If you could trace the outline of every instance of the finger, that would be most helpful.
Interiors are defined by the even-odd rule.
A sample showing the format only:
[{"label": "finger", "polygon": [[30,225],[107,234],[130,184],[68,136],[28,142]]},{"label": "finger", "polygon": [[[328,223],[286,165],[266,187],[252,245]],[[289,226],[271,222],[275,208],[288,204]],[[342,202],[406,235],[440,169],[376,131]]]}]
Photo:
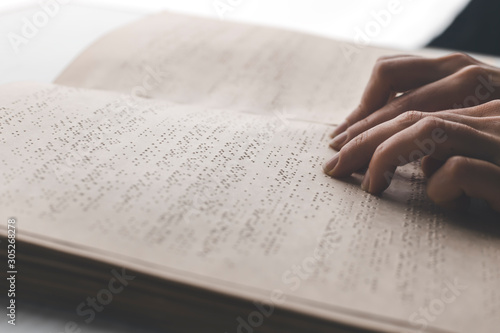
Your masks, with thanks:
[{"label": "finger", "polygon": [[428,155],[428,156],[423,157],[421,163],[422,170],[425,176],[425,177],[429,178],[438,170],[443,166],[446,161],[433,158],[433,157]]},{"label": "finger", "polygon": [[[491,118],[480,118],[447,112],[428,113],[416,111],[408,111],[391,120],[378,125],[371,129],[359,135],[342,148],[338,154],[324,166],[325,172],[334,177],[345,177],[364,167],[369,163],[372,156],[379,145],[396,134],[406,129],[420,121],[428,117],[432,117],[460,124],[464,124],[476,130],[484,130],[484,128],[492,124],[496,124],[496,128],[491,128],[493,132],[500,133],[500,117],[492,117],[497,120],[492,122],[484,121]],[[428,164],[424,164],[424,172],[429,171],[429,175],[435,171],[435,168],[440,166],[438,163]]]},{"label": "finger", "polygon": [[397,166],[403,165],[429,155],[436,159],[445,160],[451,156],[458,155],[480,159],[500,165],[500,138],[476,130],[468,126],[448,121],[435,117],[427,117],[414,125],[394,135],[378,146],[371,160],[369,167],[362,185],[369,193],[380,193],[388,187]]},{"label": "finger", "polygon": [[457,53],[438,58],[425,58],[413,56],[405,56],[380,58],[374,67],[373,71],[366,88],[362,96],[360,104],[332,134],[332,138],[338,135],[354,124],[381,108],[399,92],[405,92],[439,80],[452,74],[460,69],[473,64],[479,64],[479,62],[471,57],[464,54]]},{"label": "finger", "polygon": [[[441,80],[432,83],[399,97],[376,112],[368,116],[362,120],[351,126],[343,133],[334,138],[330,145],[333,148],[339,150],[352,139],[361,133],[381,123],[389,120],[408,110],[418,110],[428,112],[432,112],[452,109],[464,101],[464,96],[474,96],[483,78],[488,77],[489,73],[485,68],[477,66],[468,66]],[[485,99],[481,100],[477,99],[471,99],[480,103],[485,103],[500,96],[500,88],[495,91],[487,95],[482,95]]]},{"label": "finger", "polygon": [[394,120],[383,123],[368,131],[361,134],[345,146],[328,162],[324,166],[325,173],[336,178],[348,176],[357,170],[367,165],[378,145],[386,140],[396,133],[408,127],[401,119],[394,119]]},{"label": "finger", "polygon": [[339,134],[343,133],[348,129],[349,125],[347,121],[345,120],[341,123],[340,123],[330,135],[330,138],[334,138],[335,137]]},{"label": "finger", "polygon": [[447,111],[454,113],[474,117],[489,117],[500,116],[500,102],[499,98],[494,100],[490,101],[480,105],[469,107],[454,109]]},{"label": "finger", "polygon": [[477,130],[484,132],[488,132],[492,134],[500,134],[500,109],[497,110],[498,116],[484,117],[480,117],[470,116],[465,114],[455,113],[451,110],[442,111],[431,113],[421,113],[421,118],[430,117],[435,117],[453,122],[467,125]]},{"label": "finger", "polygon": [[428,196],[439,205],[447,207],[456,207],[461,205],[464,196],[485,199],[493,209],[500,212],[500,167],[489,162],[460,156],[456,156],[447,160],[445,164],[430,178],[427,187]]}]

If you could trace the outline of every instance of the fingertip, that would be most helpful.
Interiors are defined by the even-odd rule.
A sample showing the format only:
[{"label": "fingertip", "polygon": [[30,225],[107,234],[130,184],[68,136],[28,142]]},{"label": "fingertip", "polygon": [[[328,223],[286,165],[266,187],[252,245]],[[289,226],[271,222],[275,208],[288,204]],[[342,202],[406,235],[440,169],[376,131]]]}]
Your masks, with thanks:
[{"label": "fingertip", "polygon": [[446,161],[436,159],[430,156],[426,156],[422,158],[421,165],[422,170],[426,178],[431,178],[433,174],[443,166]]},{"label": "fingertip", "polygon": [[335,130],[330,134],[330,138],[334,138],[340,134],[346,131],[349,126],[347,120],[344,120],[343,122],[339,124]]},{"label": "fingertip", "polygon": [[361,186],[362,190],[369,192],[370,188],[370,175],[369,170],[368,168],[363,179]]},{"label": "fingertip", "polygon": [[337,153],[328,161],[323,165],[323,170],[327,175],[332,176],[333,174],[333,172],[338,163],[340,155],[341,154]]},{"label": "fingertip", "polygon": [[[372,194],[379,194],[385,191],[390,185],[394,176],[395,172],[395,168],[391,171],[385,171],[383,175],[379,177],[373,170],[367,170],[367,174],[369,175],[369,184],[367,184],[365,191]],[[365,177],[366,179],[366,174]]]},{"label": "fingertip", "polygon": [[346,142],[348,138],[348,136],[347,132],[343,132],[335,137],[330,143],[329,146],[333,148],[333,149],[340,150],[342,147]]}]

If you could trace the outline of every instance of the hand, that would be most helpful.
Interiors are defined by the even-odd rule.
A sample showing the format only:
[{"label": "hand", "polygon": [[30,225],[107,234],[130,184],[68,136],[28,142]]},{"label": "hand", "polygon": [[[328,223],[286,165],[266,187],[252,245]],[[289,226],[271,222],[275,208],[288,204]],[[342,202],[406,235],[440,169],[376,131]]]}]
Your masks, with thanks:
[{"label": "hand", "polygon": [[460,206],[467,197],[483,198],[496,210],[500,211],[500,99],[500,69],[483,64],[465,55],[455,54],[446,57],[431,59],[408,56],[384,58],[377,63],[360,105],[334,133],[333,147],[341,150],[325,166],[325,172],[334,177],[347,176],[369,164],[362,186],[370,193],[380,193],[389,186],[393,173],[397,167],[422,158],[422,167],[425,175],[430,178],[427,189],[429,197],[439,204],[450,207]]}]

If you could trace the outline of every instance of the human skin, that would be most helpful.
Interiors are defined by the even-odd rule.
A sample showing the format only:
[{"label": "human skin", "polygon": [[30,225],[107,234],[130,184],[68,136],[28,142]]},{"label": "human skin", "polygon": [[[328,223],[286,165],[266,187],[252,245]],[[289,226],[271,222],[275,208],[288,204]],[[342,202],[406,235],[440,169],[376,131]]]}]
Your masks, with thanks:
[{"label": "human skin", "polygon": [[412,56],[381,57],[377,62],[359,105],[332,134],[331,147],[339,151],[324,165],[324,171],[329,175],[336,178],[346,177],[368,166],[362,184],[364,190],[373,194],[381,193],[387,188],[397,167],[421,158],[423,172],[428,179],[427,194],[435,203],[448,208],[463,207],[470,197],[485,199],[494,210],[500,211],[500,69],[483,63],[467,55],[458,53],[434,59]]}]

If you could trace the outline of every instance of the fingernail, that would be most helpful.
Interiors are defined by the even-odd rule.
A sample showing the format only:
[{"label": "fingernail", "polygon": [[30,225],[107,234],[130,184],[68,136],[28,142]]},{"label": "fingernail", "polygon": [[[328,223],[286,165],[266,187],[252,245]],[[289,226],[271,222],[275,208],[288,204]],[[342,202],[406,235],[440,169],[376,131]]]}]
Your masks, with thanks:
[{"label": "fingernail", "polygon": [[348,137],[347,132],[343,132],[337,136],[330,142],[330,146],[333,148],[339,148],[344,144]]},{"label": "fingernail", "polygon": [[336,129],[332,132],[331,136],[332,138],[339,134],[340,133],[345,132],[349,126],[348,127],[348,122],[344,120],[343,122],[338,125]]},{"label": "fingernail", "polygon": [[367,193],[369,190],[370,184],[370,180],[369,169],[368,169],[365,174],[364,178],[361,185],[362,190],[366,191]]},{"label": "fingernail", "polygon": [[339,157],[339,153],[337,153],[333,158],[326,163],[324,164],[323,168],[325,173],[329,175],[332,175],[330,174],[334,169],[335,167],[338,163]]}]

